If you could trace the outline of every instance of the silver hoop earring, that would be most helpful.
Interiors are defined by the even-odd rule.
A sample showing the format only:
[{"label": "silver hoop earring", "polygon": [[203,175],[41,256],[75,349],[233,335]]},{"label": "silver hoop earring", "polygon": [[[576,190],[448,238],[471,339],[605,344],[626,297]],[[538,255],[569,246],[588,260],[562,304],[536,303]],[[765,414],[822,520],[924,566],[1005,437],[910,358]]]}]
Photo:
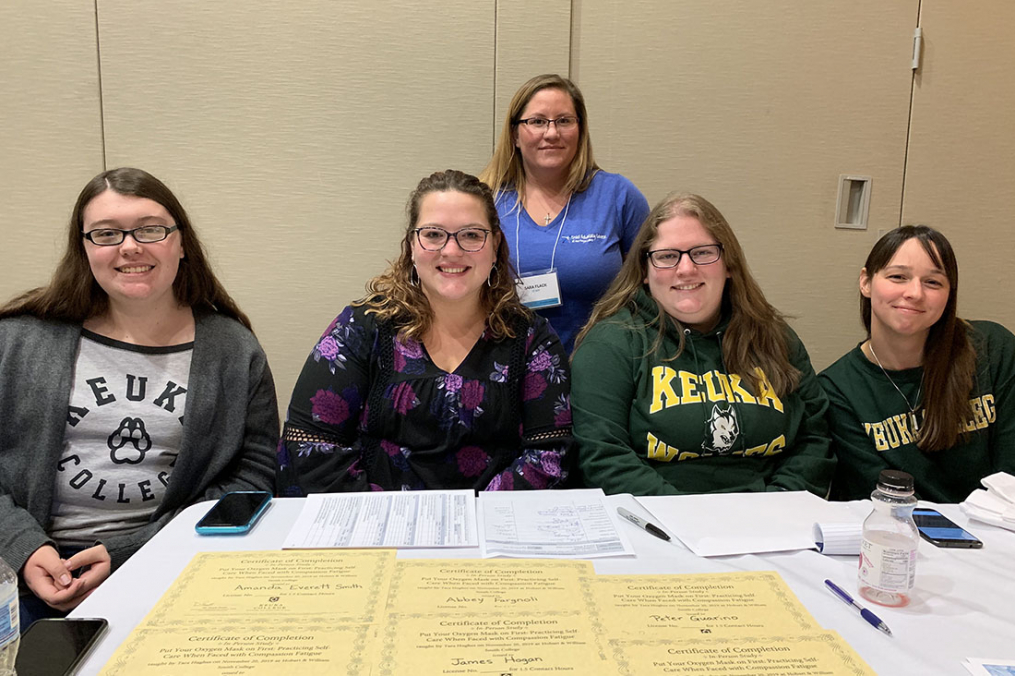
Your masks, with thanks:
[{"label": "silver hoop earring", "polygon": [[[498,270],[496,264],[494,264],[491,269],[490,273],[488,276],[487,283],[488,287],[494,287],[499,281],[498,274]],[[496,282],[491,280],[495,280],[496,278]]]},{"label": "silver hoop earring", "polygon": [[410,276],[410,284],[413,286],[419,286],[419,278],[417,270],[414,264],[411,269]]}]

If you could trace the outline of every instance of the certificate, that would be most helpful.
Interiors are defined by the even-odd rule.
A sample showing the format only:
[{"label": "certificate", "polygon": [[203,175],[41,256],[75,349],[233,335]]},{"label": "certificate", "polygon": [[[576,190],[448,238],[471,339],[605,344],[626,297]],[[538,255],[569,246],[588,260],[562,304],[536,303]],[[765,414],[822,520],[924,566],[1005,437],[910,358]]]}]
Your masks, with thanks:
[{"label": "certificate", "polygon": [[146,625],[163,627],[208,625],[218,630],[234,631],[259,622],[278,624],[292,623],[304,626],[314,623],[373,623],[378,621],[387,597],[387,586],[395,559],[395,550],[372,550],[338,551],[332,550],[201,553],[195,556],[144,621]]},{"label": "certificate", "polygon": [[678,642],[663,639],[645,640],[610,640],[614,656],[619,666],[619,674],[635,676],[652,676],[656,674],[680,674],[684,676],[742,676],[746,674],[778,674],[782,676],[877,676],[837,633],[829,631],[756,638],[711,638],[682,640]]},{"label": "certificate", "polygon": [[441,676],[447,674],[474,674],[488,676],[553,673],[592,676],[617,673],[617,666],[601,654],[588,618],[579,613],[551,612],[496,615],[485,613],[467,613],[455,616],[431,614],[389,614],[387,623],[382,630],[381,656],[378,673],[388,676]]},{"label": "certificate", "polygon": [[480,613],[497,614],[542,611],[577,611],[595,614],[590,595],[594,569],[590,562],[561,560],[455,560],[397,560],[391,582],[387,611],[407,614],[420,613]]},{"label": "certificate", "polygon": [[134,631],[101,672],[101,676],[133,676],[137,674],[203,676],[207,675],[266,676],[284,675],[301,676],[318,673],[324,673],[348,676],[370,676],[370,659],[377,653],[373,643],[375,627],[369,625],[334,624],[317,626],[311,629],[273,626],[246,626],[242,628],[212,632],[144,626]]},{"label": "certificate", "polygon": [[659,575],[618,576],[604,575],[594,578],[593,587],[606,636],[610,638],[693,638],[706,636],[763,635],[816,630],[821,628],[777,573],[768,571],[719,574]]}]

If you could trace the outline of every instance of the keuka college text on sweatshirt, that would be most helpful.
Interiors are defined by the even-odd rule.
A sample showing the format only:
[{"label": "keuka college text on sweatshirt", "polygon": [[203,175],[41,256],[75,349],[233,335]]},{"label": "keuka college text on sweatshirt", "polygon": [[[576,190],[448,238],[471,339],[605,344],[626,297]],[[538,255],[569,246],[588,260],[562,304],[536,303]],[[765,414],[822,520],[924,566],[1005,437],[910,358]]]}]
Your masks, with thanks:
[{"label": "keuka college text on sweatshirt", "polygon": [[883,372],[881,368],[867,359],[858,346],[823,371],[819,379],[830,401],[829,422],[838,461],[832,493],[834,500],[868,498],[882,469],[898,469],[914,475],[916,493],[922,499],[946,503],[960,503],[975,489],[980,487],[980,479],[999,471],[1015,473],[1015,336],[1001,325],[986,321],[971,321],[970,338],[978,356],[973,388],[969,396],[969,409],[961,429],[968,435],[949,450],[925,451],[918,449],[910,403],[916,407],[915,417],[922,423],[924,413],[921,400],[923,367]]},{"label": "keuka college text on sweatshirt", "polygon": [[684,351],[674,360],[679,340],[676,326],[669,320],[661,347],[650,354],[659,329],[651,323],[659,311],[651,296],[642,290],[637,297],[637,313],[626,309],[594,326],[577,350],[573,360],[572,405],[580,468],[587,485],[602,487],[608,494],[628,492],[638,495],[779,490],[806,490],[825,497],[834,465],[825,419],[827,403],[812,369],[805,349],[793,331],[789,335],[790,361],[801,373],[799,386],[792,392],[778,396],[763,373],[759,388],[727,370],[723,362],[722,345],[727,319],[705,334],[687,330]]}]

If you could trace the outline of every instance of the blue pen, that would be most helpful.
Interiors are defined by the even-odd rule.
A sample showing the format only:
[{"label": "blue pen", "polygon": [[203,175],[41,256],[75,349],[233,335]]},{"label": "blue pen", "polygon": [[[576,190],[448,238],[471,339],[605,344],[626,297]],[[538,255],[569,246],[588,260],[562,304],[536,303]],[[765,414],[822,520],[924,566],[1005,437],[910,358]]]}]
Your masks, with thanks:
[{"label": "blue pen", "polygon": [[892,633],[886,624],[872,612],[859,604],[845,591],[830,580],[826,579],[824,582],[825,586],[839,598],[859,611],[862,618],[871,625],[892,637]]}]

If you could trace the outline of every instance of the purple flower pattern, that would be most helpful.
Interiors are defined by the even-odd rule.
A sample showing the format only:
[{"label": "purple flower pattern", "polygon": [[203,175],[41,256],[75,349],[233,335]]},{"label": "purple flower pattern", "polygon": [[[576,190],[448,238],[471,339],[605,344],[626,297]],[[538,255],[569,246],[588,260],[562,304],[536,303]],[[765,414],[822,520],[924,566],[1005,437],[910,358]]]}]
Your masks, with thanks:
[{"label": "purple flower pattern", "polygon": [[479,476],[488,466],[490,459],[488,455],[478,446],[467,446],[460,448],[456,456],[458,468],[462,475],[469,477]]},{"label": "purple flower pattern", "polygon": [[[535,443],[533,448],[520,450],[520,440],[537,431],[568,428],[571,424],[566,355],[544,321],[539,319],[524,333],[526,362],[521,373],[522,406],[512,406],[508,397],[513,391],[508,366],[514,344],[511,340],[495,340],[491,331],[485,332],[469,362],[450,374],[433,365],[420,341],[393,338],[388,351],[378,344],[379,331],[376,318],[361,307],[345,309],[320,338],[300,380],[313,368],[313,389],[297,386],[289,419],[314,421],[320,429],[301,423],[296,428],[355,440],[350,447],[314,442],[286,442],[277,455],[280,467],[299,476],[337,452],[349,454],[342,471],[359,490],[381,488],[375,483],[382,475],[385,490],[472,486],[477,489],[502,490],[555,487],[566,476],[563,453],[565,440]],[[383,405],[368,414],[366,405],[371,389],[370,376],[387,373],[389,380],[381,384]],[[493,465],[507,467],[484,486],[475,483]],[[368,461],[389,467],[377,475],[363,464]],[[286,495],[300,494],[303,489],[280,483]],[[368,443],[380,451],[374,454],[363,454]],[[521,416],[511,417],[512,408]]]},{"label": "purple flower pattern", "polygon": [[311,399],[311,408],[313,420],[333,425],[342,425],[349,417],[349,409],[348,404],[342,396],[330,390],[319,390]]},{"label": "purple flower pattern", "polygon": [[411,385],[407,382],[401,382],[392,387],[391,399],[395,410],[402,416],[406,415],[420,403]]}]

